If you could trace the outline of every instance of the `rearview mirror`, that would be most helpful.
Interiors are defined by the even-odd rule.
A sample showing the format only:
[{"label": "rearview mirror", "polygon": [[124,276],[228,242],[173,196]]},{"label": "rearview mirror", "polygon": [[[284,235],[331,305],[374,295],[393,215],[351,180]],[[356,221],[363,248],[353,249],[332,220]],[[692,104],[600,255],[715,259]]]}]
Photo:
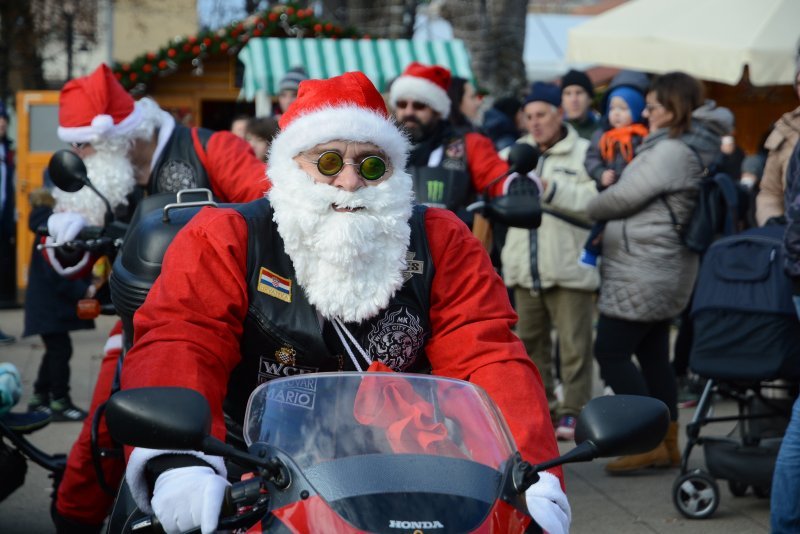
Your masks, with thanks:
[{"label": "rearview mirror", "polygon": [[79,156],[70,150],[63,149],[54,153],[51,158],[48,165],[48,170],[49,176],[56,187],[66,192],[78,192],[88,181],[87,170],[83,161]]},{"label": "rearview mirror", "polygon": [[205,438],[210,435],[211,417],[209,405],[204,396],[195,390],[175,387],[151,387],[118,391],[108,401],[105,414],[108,427],[112,437],[116,442],[128,445],[153,449],[192,450],[202,450]]},{"label": "rearview mirror", "polygon": [[651,397],[632,395],[614,395],[594,398],[584,406],[577,419],[575,434],[575,442],[579,445],[585,442],[592,444],[595,450],[595,457],[621,456],[642,453],[654,449],[664,439],[670,422],[668,409],[662,401]]}]

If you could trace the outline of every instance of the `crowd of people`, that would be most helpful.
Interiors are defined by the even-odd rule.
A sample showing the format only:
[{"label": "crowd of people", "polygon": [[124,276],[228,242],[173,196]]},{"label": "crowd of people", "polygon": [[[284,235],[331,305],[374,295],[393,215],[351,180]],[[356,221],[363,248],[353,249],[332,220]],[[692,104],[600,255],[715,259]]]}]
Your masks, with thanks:
[{"label": "crowd of people", "polygon": [[[691,335],[687,314],[701,258],[685,247],[675,226],[689,220],[704,173],[712,166],[730,173],[750,202],[745,219],[762,224],[797,219],[800,107],[780,118],[765,143],[765,154],[745,156],[735,144],[733,113],[705,99],[701,82],[681,71],[653,76],[621,70],[599,96],[588,74],[572,69],[556,83],[534,82],[525,94],[493,98],[443,67],[414,62],[381,94],[361,72],[312,81],[301,67],[290,70],[282,81],[271,117],[234,117],[228,133],[180,126],[149,97],[134,102],[104,65],[88,76],[69,81],[61,91],[58,134],[84,161],[94,185],[106,194],[121,219],[127,218],[144,195],[202,186],[226,202],[244,203],[241,209],[204,210],[179,234],[165,258],[162,274],[135,319],[136,342],[125,358],[120,387],[183,385],[202,391],[211,403],[216,436],[225,437],[223,406],[245,402],[256,383],[276,377],[259,375],[255,345],[278,348],[288,339],[322,353],[294,363],[318,370],[362,370],[379,361],[397,371],[432,372],[481,384],[498,403],[525,458],[535,462],[557,456],[556,440],[573,440],[577,415],[593,395],[595,363],[604,386],[614,393],[652,396],[667,404],[671,422],[665,440],[651,451],[607,463],[609,474],[680,465],[678,411],[689,355],[670,343],[670,331],[677,322],[684,338]],[[127,464],[127,476],[138,505],[157,514],[168,531],[202,522],[197,510],[218,505],[227,473],[220,458],[201,455],[172,462],[173,452],[136,449]],[[108,513],[112,498],[101,489],[91,458],[90,417],[72,450],[52,511],[58,532],[98,532]],[[27,322],[25,335],[40,334],[47,346],[30,409],[57,411],[79,421],[87,415],[68,400],[69,330],[92,325],[64,321],[55,332]],[[85,224],[98,224],[104,209],[88,191],[37,195],[37,221],[46,219],[52,242],[70,241]],[[507,195],[517,180],[537,190],[544,212],[538,229],[508,228],[465,210],[478,194]],[[532,514],[549,532],[567,532],[570,515],[560,469],[553,469],[525,495]],[[64,307],[90,292],[89,255],[67,257],[52,250],[37,268],[45,276],[64,276]],[[397,309],[414,316],[421,328],[407,334],[400,358],[372,352],[371,330],[391,322]],[[89,413],[110,397],[121,347],[119,325],[111,332]],[[301,287],[288,301],[248,286],[251,264]],[[508,174],[510,147],[517,142],[532,145],[541,153],[535,169],[526,175]],[[122,459],[103,458],[107,483],[116,488],[126,471]],[[97,440],[104,446],[114,446],[102,423]],[[269,329],[253,328],[252,313],[271,324]],[[36,288],[32,277],[29,292],[33,306]],[[0,343],[14,341],[0,331]]]}]

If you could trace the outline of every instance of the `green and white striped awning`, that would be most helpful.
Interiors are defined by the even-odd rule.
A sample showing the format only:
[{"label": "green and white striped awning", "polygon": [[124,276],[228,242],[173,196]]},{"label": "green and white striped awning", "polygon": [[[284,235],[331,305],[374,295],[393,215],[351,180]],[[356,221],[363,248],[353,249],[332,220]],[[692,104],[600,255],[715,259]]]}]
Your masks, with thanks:
[{"label": "green and white striped awning", "polygon": [[279,81],[287,71],[297,66],[303,66],[310,77],[324,79],[350,71],[359,70],[365,73],[380,91],[384,91],[387,82],[399,75],[410,62],[417,61],[427,64],[437,64],[450,69],[453,75],[473,80],[467,51],[462,41],[458,40],[427,41],[423,40],[352,39],[292,38],[252,38],[239,53],[238,58],[244,65],[242,92],[246,100],[253,100],[260,90],[276,96]]}]

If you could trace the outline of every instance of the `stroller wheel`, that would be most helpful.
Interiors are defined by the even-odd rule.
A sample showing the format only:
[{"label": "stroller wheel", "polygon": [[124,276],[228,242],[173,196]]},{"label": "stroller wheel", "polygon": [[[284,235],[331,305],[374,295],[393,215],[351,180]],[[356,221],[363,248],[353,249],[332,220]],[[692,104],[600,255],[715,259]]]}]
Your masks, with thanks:
[{"label": "stroller wheel", "polygon": [[709,517],[714,513],[718,506],[720,498],[720,493],[716,481],[703,471],[697,470],[678,477],[673,485],[673,502],[678,511],[688,518],[693,519],[704,519]]},{"label": "stroller wheel", "polygon": [[744,497],[747,493],[749,486],[748,484],[739,481],[729,480],[728,485],[730,491],[733,496],[738,497]]}]

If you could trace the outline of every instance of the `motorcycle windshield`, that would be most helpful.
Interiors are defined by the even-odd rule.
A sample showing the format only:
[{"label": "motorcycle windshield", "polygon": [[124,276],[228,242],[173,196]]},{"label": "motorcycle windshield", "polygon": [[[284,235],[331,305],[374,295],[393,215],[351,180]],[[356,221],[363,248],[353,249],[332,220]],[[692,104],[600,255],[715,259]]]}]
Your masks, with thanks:
[{"label": "motorcycle windshield", "polygon": [[476,462],[498,471],[504,471],[506,461],[515,453],[516,447],[507,426],[498,409],[482,389],[468,382],[432,376],[395,373],[316,373],[272,380],[258,387],[250,396],[245,417],[244,436],[248,446],[260,442],[285,451],[303,471],[323,462],[373,454],[437,456]]}]

